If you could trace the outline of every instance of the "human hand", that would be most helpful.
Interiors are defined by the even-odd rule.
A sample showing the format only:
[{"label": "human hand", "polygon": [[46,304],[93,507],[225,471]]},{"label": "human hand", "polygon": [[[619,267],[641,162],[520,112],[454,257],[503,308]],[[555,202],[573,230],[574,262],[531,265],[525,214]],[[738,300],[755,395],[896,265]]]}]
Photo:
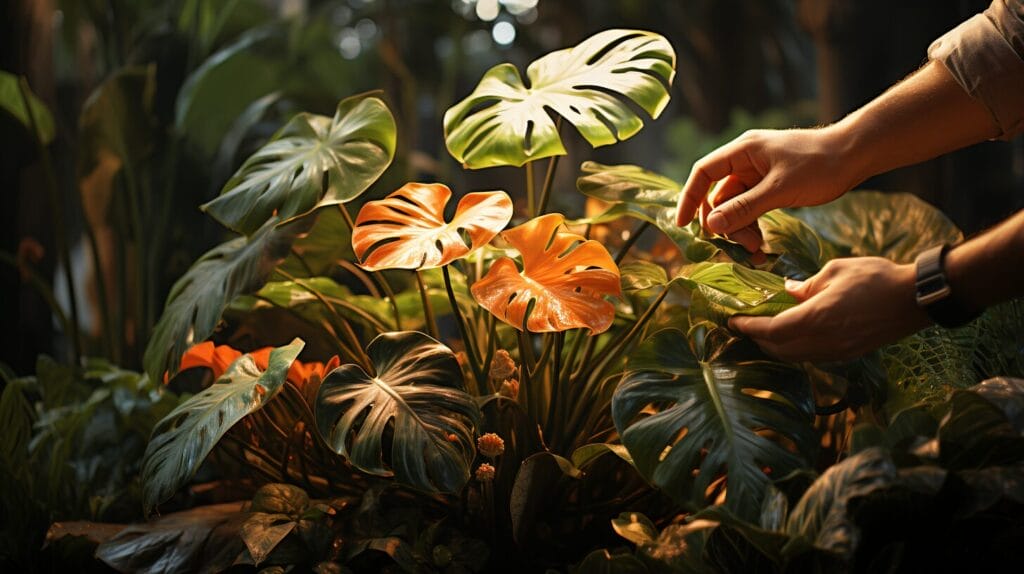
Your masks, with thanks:
[{"label": "human hand", "polygon": [[773,317],[734,316],[729,323],[730,328],[750,337],[767,353],[787,361],[827,361],[851,359],[898,340],[930,324],[928,317],[916,304],[915,295],[916,270],[914,264],[900,264],[878,257],[833,259],[817,274],[803,282],[786,280],[786,290],[801,302],[797,305]]},{"label": "human hand", "polygon": [[[688,224],[699,211],[701,225],[711,232],[726,236],[755,254],[760,248],[763,238],[756,222],[759,216],[775,208],[819,205],[837,198],[859,182],[852,162],[848,160],[847,146],[836,126],[814,129],[772,130],[751,130],[696,162],[680,194],[676,223],[680,226]],[[708,195],[709,188],[716,180],[720,184]]]}]

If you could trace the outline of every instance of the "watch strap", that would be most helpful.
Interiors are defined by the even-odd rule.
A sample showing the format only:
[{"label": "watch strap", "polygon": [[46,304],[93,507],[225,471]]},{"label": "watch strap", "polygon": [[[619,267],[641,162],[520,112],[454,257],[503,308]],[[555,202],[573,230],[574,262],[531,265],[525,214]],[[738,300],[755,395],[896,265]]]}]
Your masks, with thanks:
[{"label": "watch strap", "polygon": [[947,279],[944,262],[951,245],[942,244],[922,252],[916,259],[916,273],[915,294],[917,303],[937,325],[948,328],[961,327],[981,314],[963,303],[953,291]]}]

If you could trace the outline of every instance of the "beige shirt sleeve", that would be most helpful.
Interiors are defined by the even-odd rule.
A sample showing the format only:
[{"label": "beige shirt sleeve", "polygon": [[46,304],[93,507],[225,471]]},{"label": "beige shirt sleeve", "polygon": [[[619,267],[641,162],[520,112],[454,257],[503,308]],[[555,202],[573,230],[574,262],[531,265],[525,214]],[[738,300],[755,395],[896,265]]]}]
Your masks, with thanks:
[{"label": "beige shirt sleeve", "polygon": [[941,61],[966,92],[983,103],[990,112],[1000,132],[999,139],[1008,140],[1024,131],[1024,0],[995,0],[984,13],[976,15],[934,41],[928,51],[929,59]]}]

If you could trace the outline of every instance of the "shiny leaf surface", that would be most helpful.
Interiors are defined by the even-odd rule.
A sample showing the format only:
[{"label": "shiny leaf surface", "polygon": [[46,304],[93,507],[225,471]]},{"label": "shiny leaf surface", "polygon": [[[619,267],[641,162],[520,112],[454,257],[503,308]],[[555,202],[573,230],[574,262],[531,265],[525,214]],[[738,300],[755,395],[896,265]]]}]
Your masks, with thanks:
[{"label": "shiny leaf surface", "polygon": [[[441,184],[408,183],[385,199],[366,203],[357,217],[352,237],[353,249],[363,268],[374,271],[385,269],[423,269],[441,267],[463,257],[485,245],[508,224],[513,214],[512,200],[502,191],[468,193],[461,199],[451,220],[446,222],[444,216],[445,207],[451,197],[451,189]],[[464,232],[469,241],[462,238]]]},{"label": "shiny leaf surface", "polygon": [[474,440],[480,414],[473,398],[465,392],[461,370],[451,350],[441,343],[419,332],[406,331],[381,334],[366,349],[373,366],[374,373],[367,373],[358,365],[346,364],[329,373],[320,387],[316,403],[316,417],[319,431],[331,448],[365,472],[381,476],[394,476],[398,481],[426,491],[455,492],[469,479],[469,466],[475,455]]},{"label": "shiny leaf surface", "polygon": [[285,222],[310,212],[320,206],[345,203],[359,196],[384,172],[394,156],[396,133],[394,118],[384,102],[373,95],[360,95],[341,100],[333,118],[305,113],[297,115],[266,144],[250,157],[227,183],[219,196],[202,207],[206,212],[231,229],[248,235],[257,230],[275,214]]},{"label": "shiny leaf surface", "polygon": [[618,266],[600,243],[560,229],[564,219],[560,214],[550,214],[536,218],[503,233],[503,238],[520,252],[524,269],[520,272],[513,260],[506,257],[494,262],[485,276],[471,286],[471,291],[477,302],[501,320],[518,329],[539,332],[563,331],[568,329],[586,327],[594,334],[608,330],[614,317],[614,306],[604,299],[605,295],[619,296],[620,290]]},{"label": "shiny leaf surface", "polygon": [[503,165],[520,166],[529,161],[566,153],[549,109],[576,127],[584,138],[595,147],[612,144],[635,135],[644,123],[627,102],[636,104],[654,118],[658,117],[670,98],[668,88],[675,74],[675,54],[667,39],[655,33],[633,30],[607,30],[591,37],[575,47],[550,53],[533,62],[527,69],[529,86],[525,85],[516,67],[507,63],[490,68],[470,95],[447,111],[444,118],[445,138],[448,150],[455,159],[472,169]]}]

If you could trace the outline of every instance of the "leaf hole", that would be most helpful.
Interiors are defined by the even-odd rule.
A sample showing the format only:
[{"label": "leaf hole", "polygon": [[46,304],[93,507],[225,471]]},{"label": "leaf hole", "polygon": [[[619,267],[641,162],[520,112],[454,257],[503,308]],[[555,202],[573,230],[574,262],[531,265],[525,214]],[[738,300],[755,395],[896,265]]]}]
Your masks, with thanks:
[{"label": "leaf hole", "polygon": [[529,155],[532,148],[532,138],[534,127],[534,121],[530,119],[527,123],[526,129],[524,137],[524,147],[526,151],[527,155]]},{"label": "leaf hole", "polygon": [[643,36],[641,33],[632,33],[623,35],[613,40],[596,52],[586,61],[586,65],[590,66],[601,60],[613,50],[629,40]]}]

